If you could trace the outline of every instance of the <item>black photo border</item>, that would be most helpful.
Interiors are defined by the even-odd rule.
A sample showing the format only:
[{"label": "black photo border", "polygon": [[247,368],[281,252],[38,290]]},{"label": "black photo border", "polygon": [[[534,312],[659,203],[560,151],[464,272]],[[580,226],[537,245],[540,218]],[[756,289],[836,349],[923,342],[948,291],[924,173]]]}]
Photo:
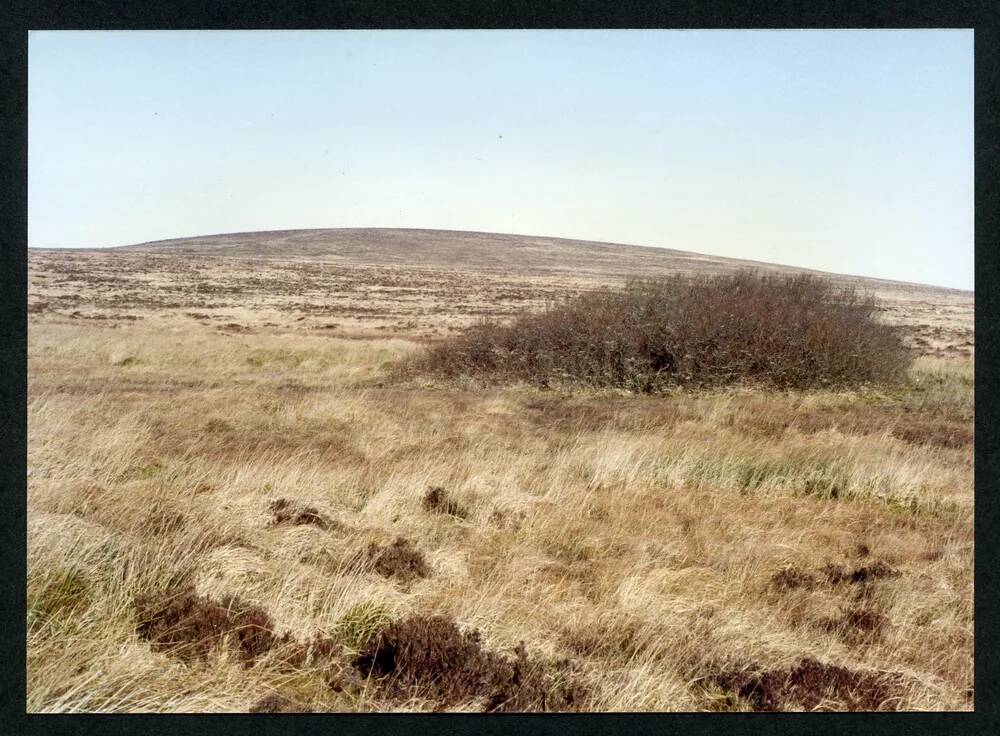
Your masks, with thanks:
[{"label": "black photo border", "polygon": [[[0,13],[0,297],[0,413],[2,417],[0,477],[3,505],[0,515],[0,734],[173,734],[177,733],[298,734],[328,731],[339,734],[432,734],[536,732],[557,734],[678,732],[682,734],[821,733],[1000,733],[998,698],[998,548],[991,543],[1000,526],[995,488],[999,455],[994,420],[1000,395],[995,365],[1000,317],[1000,233],[998,229],[1000,150],[1000,13],[997,1],[922,2],[877,0],[868,3],[764,1],[680,2],[508,0],[388,0],[309,2],[94,0],[75,2],[11,0]],[[966,713],[693,714],[554,714],[470,715],[466,714],[208,715],[26,715],[26,452],[27,430],[27,55],[29,30],[340,29],[520,29],[539,28],[870,29],[974,29],[975,54],[975,586],[975,712]]]}]

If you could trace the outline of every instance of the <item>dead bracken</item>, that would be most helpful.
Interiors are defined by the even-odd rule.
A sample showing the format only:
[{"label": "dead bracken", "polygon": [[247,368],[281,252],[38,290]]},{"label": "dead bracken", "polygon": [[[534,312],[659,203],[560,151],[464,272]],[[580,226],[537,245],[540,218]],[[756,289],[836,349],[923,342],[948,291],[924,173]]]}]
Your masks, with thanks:
[{"label": "dead bracken", "polygon": [[513,658],[483,649],[479,632],[474,630],[462,632],[451,619],[440,616],[415,615],[386,628],[362,650],[353,663],[361,675],[376,678],[380,688],[390,699],[405,700],[415,697],[436,701],[442,708],[468,702],[479,702],[486,712],[561,711],[579,709],[583,704],[586,691],[566,671],[568,662],[547,666],[528,658],[523,643],[515,648]]},{"label": "dead bracken", "polygon": [[883,711],[896,710],[902,679],[899,674],[870,671],[853,671],[841,666],[826,664],[807,656],[792,668],[764,670],[754,665],[745,668],[718,673],[709,678],[709,683],[742,699],[755,711],[820,710]]},{"label": "dead bracken", "polygon": [[277,641],[271,619],[262,609],[245,603],[233,595],[217,602],[195,594],[193,587],[181,587],[135,597],[137,625],[136,631],[140,638],[150,642],[154,651],[166,653],[186,661],[204,659],[215,646],[225,638],[248,667],[256,658],[270,650]]},{"label": "dead bracken", "polygon": [[464,519],[468,517],[468,511],[459,504],[449,497],[448,493],[442,486],[430,486],[427,492],[423,498],[422,505],[425,511],[449,515]]}]

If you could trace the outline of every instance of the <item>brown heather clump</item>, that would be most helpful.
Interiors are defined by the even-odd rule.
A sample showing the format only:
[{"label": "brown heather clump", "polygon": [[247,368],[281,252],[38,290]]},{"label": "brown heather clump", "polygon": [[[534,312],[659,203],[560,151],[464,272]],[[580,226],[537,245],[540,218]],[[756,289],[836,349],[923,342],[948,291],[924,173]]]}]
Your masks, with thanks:
[{"label": "brown heather clump", "polygon": [[439,513],[465,519],[468,515],[468,510],[450,498],[448,493],[443,487],[437,486],[431,486],[423,498],[422,503],[424,510],[435,513]]},{"label": "brown heather clump", "polygon": [[483,322],[432,347],[409,366],[412,371],[447,377],[467,376],[492,381],[521,381],[545,387],[565,383],[650,392],[681,385],[707,386],[746,383],[782,388],[808,388],[896,382],[902,379],[912,359],[898,328],[878,321],[879,303],[872,297],[813,275],[788,276],[743,271],[720,275],[630,280],[623,289],[591,291],[540,312],[522,315],[509,324]]},{"label": "brown heather clump", "polygon": [[879,637],[889,624],[888,618],[880,612],[869,608],[855,607],[844,610],[838,617],[827,618],[820,621],[820,627],[829,632],[837,634],[847,643],[854,644],[873,641]]},{"label": "brown heather clump", "polygon": [[815,578],[812,574],[799,570],[794,567],[785,567],[773,574],[770,580],[772,587],[781,590],[791,590],[800,588],[811,589],[815,586]]},{"label": "brown heather clump", "polygon": [[403,583],[407,583],[419,578],[427,578],[431,572],[422,552],[413,546],[409,540],[398,536],[391,544],[383,547],[374,542],[369,545],[366,552],[367,558],[373,565],[376,572],[384,577],[392,577]]},{"label": "brown heather clump", "polygon": [[228,635],[230,645],[238,652],[245,665],[250,666],[255,658],[269,651],[277,641],[271,619],[262,609],[246,604],[236,597],[230,597],[218,602],[196,595],[191,586],[138,596],[135,600],[137,624],[136,630],[140,638],[151,642],[152,650],[169,654],[184,660],[204,659],[216,644]]},{"label": "brown heather clump", "polygon": [[744,701],[755,711],[818,710],[882,711],[895,710],[901,678],[898,674],[869,671],[854,671],[841,666],[822,663],[807,656],[792,668],[765,670],[751,667],[741,670],[731,670],[710,677],[710,683],[724,691],[731,692]]},{"label": "brown heather clump", "polygon": [[283,524],[300,525],[311,525],[326,530],[331,527],[331,521],[322,515],[315,507],[305,506],[301,507],[295,505],[286,498],[278,498],[269,505],[269,510],[273,516],[268,526],[275,526]]},{"label": "brown heather clump", "polygon": [[362,650],[354,662],[355,668],[364,676],[379,678],[381,687],[391,699],[404,700],[415,697],[431,700],[445,707],[471,701],[479,701],[486,712],[513,712],[580,709],[585,695],[583,688],[571,679],[558,677],[559,666],[547,668],[540,663],[529,659],[522,643],[516,648],[512,659],[482,648],[479,631],[460,631],[453,621],[444,617],[416,615],[389,626]]},{"label": "brown heather clump", "polygon": [[821,570],[831,585],[850,584],[863,584],[877,579],[897,577],[900,573],[882,560],[877,560],[869,565],[864,565],[851,569],[835,563],[829,563]]}]

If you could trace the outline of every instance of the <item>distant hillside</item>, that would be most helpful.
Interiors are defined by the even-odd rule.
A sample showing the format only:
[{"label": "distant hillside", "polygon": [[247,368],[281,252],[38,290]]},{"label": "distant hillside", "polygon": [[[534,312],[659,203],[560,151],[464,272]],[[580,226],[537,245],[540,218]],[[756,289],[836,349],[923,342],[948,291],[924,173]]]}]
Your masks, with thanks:
[{"label": "distant hillside", "polygon": [[[269,231],[223,234],[155,241],[114,249],[139,252],[246,258],[304,258],[352,265],[401,266],[465,269],[533,274],[617,275],[638,274],[654,275],[682,271],[724,271],[752,266],[787,272],[804,272],[808,269],[706,255],[672,249],[546,237],[462,231],[408,229],[352,228]],[[839,277],[845,280],[894,289],[903,286],[936,291],[956,291],[948,289],[857,277]]]},{"label": "distant hillside", "polygon": [[[183,309],[188,317],[231,324],[260,322],[275,327],[340,329],[340,334],[389,334],[428,337],[485,317],[505,318],[585,290],[620,285],[630,276],[722,273],[750,267],[781,273],[805,272],[798,268],[657,248],[545,237],[454,231],[390,229],[319,229],[224,234],[167,240],[114,248],[78,249],[29,249],[30,310],[62,319],[148,317]],[[829,279],[873,293],[881,300],[885,320],[908,326],[915,348],[930,354],[973,349],[974,293],[945,288],[825,273]]]},{"label": "distant hillside", "polygon": [[627,272],[646,267],[669,269],[704,261],[704,256],[675,250],[555,238],[461,231],[374,228],[370,229],[320,229],[238,233],[166,240],[127,246],[121,249],[151,252],[169,250],[174,253],[247,257],[303,257],[341,261],[354,264],[393,265],[416,265],[434,267],[460,267],[478,269],[511,269],[519,271],[574,271],[582,269],[604,272],[615,271]]}]

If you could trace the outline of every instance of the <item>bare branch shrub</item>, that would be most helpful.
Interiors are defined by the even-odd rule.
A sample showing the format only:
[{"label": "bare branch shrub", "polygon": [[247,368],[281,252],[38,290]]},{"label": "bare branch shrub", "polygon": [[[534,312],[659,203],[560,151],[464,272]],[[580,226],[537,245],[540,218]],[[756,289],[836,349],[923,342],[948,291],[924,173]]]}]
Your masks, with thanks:
[{"label": "bare branch shrub", "polygon": [[544,387],[567,383],[650,392],[678,385],[713,386],[737,383],[757,383],[779,388],[826,387],[895,382],[903,378],[912,358],[897,329],[876,319],[881,306],[874,297],[814,275],[778,275],[749,271],[720,275],[630,280],[623,289],[587,293],[535,313],[520,316],[511,323],[483,322],[430,348],[409,366],[417,372],[448,377],[468,376],[493,381],[523,381]]}]

